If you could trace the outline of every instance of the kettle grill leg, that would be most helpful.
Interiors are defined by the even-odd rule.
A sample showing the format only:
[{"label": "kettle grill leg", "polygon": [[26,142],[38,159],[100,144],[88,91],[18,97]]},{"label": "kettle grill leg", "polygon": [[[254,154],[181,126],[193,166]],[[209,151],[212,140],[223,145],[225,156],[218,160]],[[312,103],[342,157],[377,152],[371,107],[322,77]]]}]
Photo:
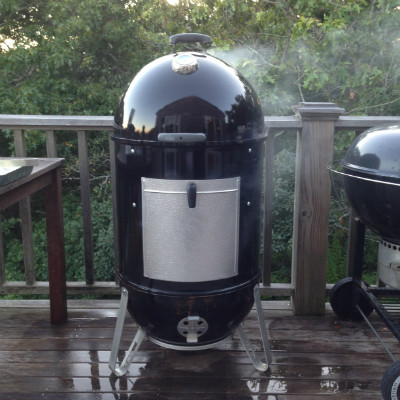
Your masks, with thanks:
[{"label": "kettle grill leg", "polygon": [[128,296],[128,291],[124,288],[122,288],[121,293],[121,298],[113,340],[111,350],[109,361],[109,367],[114,374],[118,376],[122,376],[126,374],[135,356],[137,351],[141,344],[146,334],[139,328],[128,350],[124,359],[118,368],[116,365],[124,323],[127,308]]},{"label": "kettle grill leg", "polygon": [[268,337],[263,314],[262,309],[260,297],[259,288],[257,284],[254,289],[254,296],[256,309],[259,325],[264,352],[266,362],[262,361],[256,352],[243,328],[243,324],[237,329],[237,333],[245,349],[247,354],[251,360],[255,368],[259,371],[263,372],[268,370],[270,364],[272,360]]}]

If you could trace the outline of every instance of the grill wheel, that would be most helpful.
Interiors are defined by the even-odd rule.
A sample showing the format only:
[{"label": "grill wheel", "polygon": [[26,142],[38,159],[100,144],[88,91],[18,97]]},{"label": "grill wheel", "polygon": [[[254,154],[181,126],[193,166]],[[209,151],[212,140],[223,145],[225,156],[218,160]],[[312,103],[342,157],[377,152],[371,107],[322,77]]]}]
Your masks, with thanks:
[{"label": "grill wheel", "polygon": [[369,303],[360,293],[355,286],[359,284],[352,277],[348,277],[341,280],[335,284],[330,293],[330,303],[334,312],[341,318],[345,320],[358,321],[363,319],[362,316],[356,307],[358,305],[367,317],[373,311],[373,307]]},{"label": "grill wheel", "polygon": [[388,368],[383,376],[381,383],[381,389],[382,395],[384,400],[398,400],[400,397],[400,361],[397,361]]}]

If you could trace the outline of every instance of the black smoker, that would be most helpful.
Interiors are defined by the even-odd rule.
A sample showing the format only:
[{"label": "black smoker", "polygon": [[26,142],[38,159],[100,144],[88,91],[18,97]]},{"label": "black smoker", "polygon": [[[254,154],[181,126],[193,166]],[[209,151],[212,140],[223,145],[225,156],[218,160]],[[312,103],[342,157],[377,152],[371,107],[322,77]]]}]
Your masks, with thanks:
[{"label": "black smoker", "polygon": [[[394,319],[380,302],[382,297],[396,299],[400,298],[400,125],[390,125],[372,128],[364,132],[353,141],[341,163],[343,169],[342,173],[345,192],[350,203],[354,214],[361,221],[355,223],[353,253],[351,257],[352,276],[339,281],[331,291],[330,300],[333,310],[343,318],[356,320],[364,318],[368,322],[367,317],[374,309],[400,342],[400,325],[398,319]],[[378,279],[383,284],[379,287],[371,287],[362,281],[363,251],[364,245],[365,225],[377,233],[381,239],[378,252]],[[381,387],[384,399],[400,399],[400,361],[396,361],[386,372],[382,380]]]},{"label": "black smoker", "polygon": [[[123,96],[116,112],[113,139],[115,143],[119,257],[119,277],[122,288],[121,313],[125,306],[140,328],[126,361],[115,369],[115,360],[122,328],[116,328],[110,367],[118,375],[124,375],[144,335],[162,346],[183,350],[192,350],[208,348],[231,335],[240,325],[254,304],[254,290],[259,283],[260,234],[262,207],[262,176],[266,135],[260,103],[252,87],[238,72],[220,60],[199,49],[167,55],[151,62],[138,73]],[[182,42],[207,44],[211,42],[209,36],[198,34],[181,34],[170,37],[171,44]]]}]

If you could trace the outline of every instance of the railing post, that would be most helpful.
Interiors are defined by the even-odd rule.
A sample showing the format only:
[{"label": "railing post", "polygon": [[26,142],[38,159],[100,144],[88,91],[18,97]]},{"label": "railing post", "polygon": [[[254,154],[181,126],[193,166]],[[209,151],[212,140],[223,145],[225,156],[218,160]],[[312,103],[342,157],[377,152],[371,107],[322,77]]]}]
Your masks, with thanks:
[{"label": "railing post", "polygon": [[293,298],[293,306],[295,314],[302,315],[323,315],[325,310],[326,290],[326,274],[328,243],[328,228],[331,185],[326,165],[333,160],[333,141],[335,129],[335,122],[344,111],[333,103],[301,103],[295,108],[302,120],[302,130],[298,133],[296,163],[295,199],[293,229],[292,274],[292,282],[295,288],[295,294]]}]

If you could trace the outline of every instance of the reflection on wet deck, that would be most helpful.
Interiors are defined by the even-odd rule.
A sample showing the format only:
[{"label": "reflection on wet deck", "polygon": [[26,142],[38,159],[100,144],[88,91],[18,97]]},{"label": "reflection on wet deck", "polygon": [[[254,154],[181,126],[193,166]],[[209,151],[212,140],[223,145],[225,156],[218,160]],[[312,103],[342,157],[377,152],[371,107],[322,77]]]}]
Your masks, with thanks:
[{"label": "reflection on wet deck", "polygon": [[[50,326],[47,302],[20,302],[0,301],[0,400],[62,399],[71,400],[137,399],[248,400],[305,400],[331,398],[380,399],[380,379],[392,362],[365,324],[341,321],[330,311],[323,317],[293,316],[284,302],[263,302],[263,308],[270,335],[273,358],[271,369],[264,374],[255,370],[236,336],[210,350],[195,352],[181,352],[165,349],[148,341],[143,343],[126,377],[115,378],[107,366],[117,311],[118,301],[70,301],[69,306],[69,321],[61,326]],[[261,350],[261,346],[255,314],[251,313],[246,321],[246,329],[252,342]],[[397,359],[400,346],[377,318],[376,326]],[[136,330],[134,323],[128,318],[121,347],[127,349]]]}]

